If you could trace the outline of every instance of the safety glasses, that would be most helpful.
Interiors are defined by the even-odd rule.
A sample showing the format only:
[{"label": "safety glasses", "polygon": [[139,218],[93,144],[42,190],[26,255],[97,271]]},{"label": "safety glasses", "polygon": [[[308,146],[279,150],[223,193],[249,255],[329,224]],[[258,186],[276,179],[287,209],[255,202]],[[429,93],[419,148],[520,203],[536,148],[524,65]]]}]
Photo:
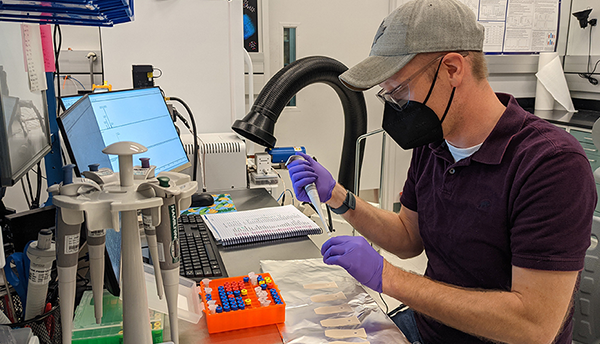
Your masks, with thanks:
[{"label": "safety glasses", "polygon": [[381,89],[377,94],[377,96],[384,104],[387,103],[397,110],[401,110],[409,102],[410,96],[410,90],[409,83],[415,80],[423,74],[430,66],[436,62],[441,58],[445,56],[445,54],[437,57],[431,61],[414,73],[408,78],[401,83],[395,88],[391,91],[386,91],[385,89]]},{"label": "safety glasses", "polygon": [[[410,97],[410,90],[409,83],[415,80],[423,74],[429,67],[438,61],[442,58],[448,54],[443,54],[438,56],[414,73],[407,79],[402,82],[395,88],[389,92],[384,89],[380,90],[377,94],[377,96],[384,104],[387,103],[397,110],[401,110],[408,104]],[[467,56],[469,52],[465,51],[459,52],[463,56]]]}]

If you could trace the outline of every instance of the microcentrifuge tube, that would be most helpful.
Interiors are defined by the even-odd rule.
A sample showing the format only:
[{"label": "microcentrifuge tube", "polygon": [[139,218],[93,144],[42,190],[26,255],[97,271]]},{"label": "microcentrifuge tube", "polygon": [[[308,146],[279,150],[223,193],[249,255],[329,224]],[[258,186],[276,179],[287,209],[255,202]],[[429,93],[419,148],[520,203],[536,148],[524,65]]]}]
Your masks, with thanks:
[{"label": "microcentrifuge tube", "polygon": [[254,272],[250,272],[248,275],[253,286],[256,286],[258,283],[258,277]]}]

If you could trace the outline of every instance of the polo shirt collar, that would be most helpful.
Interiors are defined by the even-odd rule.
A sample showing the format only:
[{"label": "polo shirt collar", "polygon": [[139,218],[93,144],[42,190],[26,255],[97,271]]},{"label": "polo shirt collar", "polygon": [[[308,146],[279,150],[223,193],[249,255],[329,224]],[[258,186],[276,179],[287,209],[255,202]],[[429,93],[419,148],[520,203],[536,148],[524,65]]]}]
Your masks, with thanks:
[{"label": "polo shirt collar", "polygon": [[[526,116],[524,116],[525,112],[520,106],[516,100],[512,95],[501,93],[496,93],[497,97],[506,108],[503,114],[490,134],[483,143],[480,149],[470,157],[471,160],[486,164],[500,164],[504,154],[508,146],[515,134],[517,134],[524,124]],[[448,150],[444,141],[442,140],[429,145],[429,148],[437,155],[441,157],[446,157]]]}]

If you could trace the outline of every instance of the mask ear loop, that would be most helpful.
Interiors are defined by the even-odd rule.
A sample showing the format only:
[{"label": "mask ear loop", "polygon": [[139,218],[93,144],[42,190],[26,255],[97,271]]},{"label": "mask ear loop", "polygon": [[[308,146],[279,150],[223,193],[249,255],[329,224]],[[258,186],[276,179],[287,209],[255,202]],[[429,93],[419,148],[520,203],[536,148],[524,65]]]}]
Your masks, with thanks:
[{"label": "mask ear loop", "polygon": [[425,105],[427,102],[432,92],[436,82],[439,70],[443,61],[443,58],[442,58],[439,63],[434,76],[434,79],[426,97],[423,103]]},{"label": "mask ear loop", "polygon": [[440,121],[440,125],[442,124],[448,112],[452,102],[455,92],[456,87],[453,87],[450,98],[444,113]]}]

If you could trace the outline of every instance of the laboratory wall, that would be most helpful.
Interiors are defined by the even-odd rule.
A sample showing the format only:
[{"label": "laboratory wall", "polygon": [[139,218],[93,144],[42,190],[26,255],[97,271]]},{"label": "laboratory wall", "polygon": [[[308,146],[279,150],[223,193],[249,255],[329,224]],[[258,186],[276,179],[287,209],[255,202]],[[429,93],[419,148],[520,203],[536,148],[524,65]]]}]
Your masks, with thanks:
[{"label": "laboratory wall", "polygon": [[[600,24],[593,27],[589,25],[582,29],[575,17],[571,16],[571,20],[568,30],[568,42],[566,52],[564,67],[566,77],[572,97],[577,98],[600,100],[600,85],[592,85],[585,79],[580,77],[578,74],[592,70],[596,62],[600,60]],[[593,9],[588,19],[597,19],[600,23],[600,1],[596,0],[573,0],[570,9],[570,13],[578,12],[587,9]],[[600,62],[595,72],[600,73]],[[587,56],[591,53],[591,57]]]},{"label": "laboratory wall", "polygon": [[[236,95],[241,88],[248,88],[247,80],[237,79],[234,84],[229,85],[230,71],[215,56],[231,48],[221,44],[206,44],[206,40],[229,28],[221,23],[207,25],[204,21],[211,17],[209,12],[193,13],[185,8],[195,9],[198,2],[217,7],[226,0],[199,0],[192,6],[190,2],[149,0],[137,3],[135,23],[122,24],[112,29],[103,29],[73,26],[62,26],[62,55],[67,56],[69,50],[74,52],[97,51],[104,46],[103,64],[107,80],[118,88],[130,88],[131,64],[150,64],[161,69],[164,75],[154,81],[170,95],[179,96],[188,102],[198,121],[198,129],[200,133],[228,131],[232,120],[231,108],[239,109],[239,102],[232,106],[230,98],[219,98],[216,90],[232,86]],[[332,57],[350,67],[368,56],[374,34],[385,16],[407,0],[258,0],[260,52],[251,54],[254,67],[254,97],[258,94],[268,79],[284,66],[284,28],[296,28],[296,59],[316,55]],[[334,90],[323,84],[313,84],[298,92],[295,106],[286,107],[274,128],[278,146],[303,146],[337,177],[342,146],[344,117],[341,104]],[[564,68],[572,96],[587,99],[600,99],[600,88],[579,77],[578,72],[585,72],[590,38],[590,26],[582,30],[571,13],[592,7],[591,18],[600,18],[600,3],[596,0],[561,0],[560,21],[557,50],[564,59]],[[490,73],[489,81],[494,91],[510,93],[517,97],[535,97],[538,56],[534,54],[519,55],[487,56]],[[360,189],[379,189],[382,148],[381,133],[367,139]],[[368,131],[381,128],[383,106],[375,97],[376,87],[364,93],[368,111]],[[398,164],[393,170],[402,185],[410,158],[410,152],[401,150],[388,140],[386,155],[393,149]],[[600,25],[592,28],[591,65],[600,58]],[[207,108],[202,99],[221,99],[221,108]],[[75,82],[68,81],[62,84],[64,91],[76,91]],[[236,118],[242,117],[249,107],[248,96],[242,110],[236,110]],[[132,41],[133,32],[139,37],[147,37],[142,41]],[[249,144],[251,152],[265,149]],[[152,47],[140,54],[139,48],[145,45]],[[136,25],[141,25],[145,30],[135,31]],[[198,70],[210,70],[198,77]],[[236,68],[240,69],[241,59],[236,62]],[[216,12],[224,14],[222,9],[216,8]]]},{"label": "laboratory wall", "polygon": [[[269,48],[268,59],[272,75],[283,66],[283,35],[285,27],[296,27],[296,59],[316,55],[332,57],[350,67],[356,64],[368,56],[374,35],[383,18],[389,13],[390,2],[386,0],[363,1],[359,0],[306,0],[302,1],[286,0],[272,0],[268,2]],[[305,146],[308,152],[313,155],[336,177],[338,173],[344,132],[344,118],[340,100],[332,88],[323,84],[313,84],[300,91],[296,98],[296,106],[285,108],[276,125],[275,134],[278,146]],[[368,139],[361,181],[361,189],[379,188],[379,175],[381,152],[381,134]],[[383,106],[375,97],[376,89],[363,92],[368,108],[368,130],[379,129],[381,125]]]}]

